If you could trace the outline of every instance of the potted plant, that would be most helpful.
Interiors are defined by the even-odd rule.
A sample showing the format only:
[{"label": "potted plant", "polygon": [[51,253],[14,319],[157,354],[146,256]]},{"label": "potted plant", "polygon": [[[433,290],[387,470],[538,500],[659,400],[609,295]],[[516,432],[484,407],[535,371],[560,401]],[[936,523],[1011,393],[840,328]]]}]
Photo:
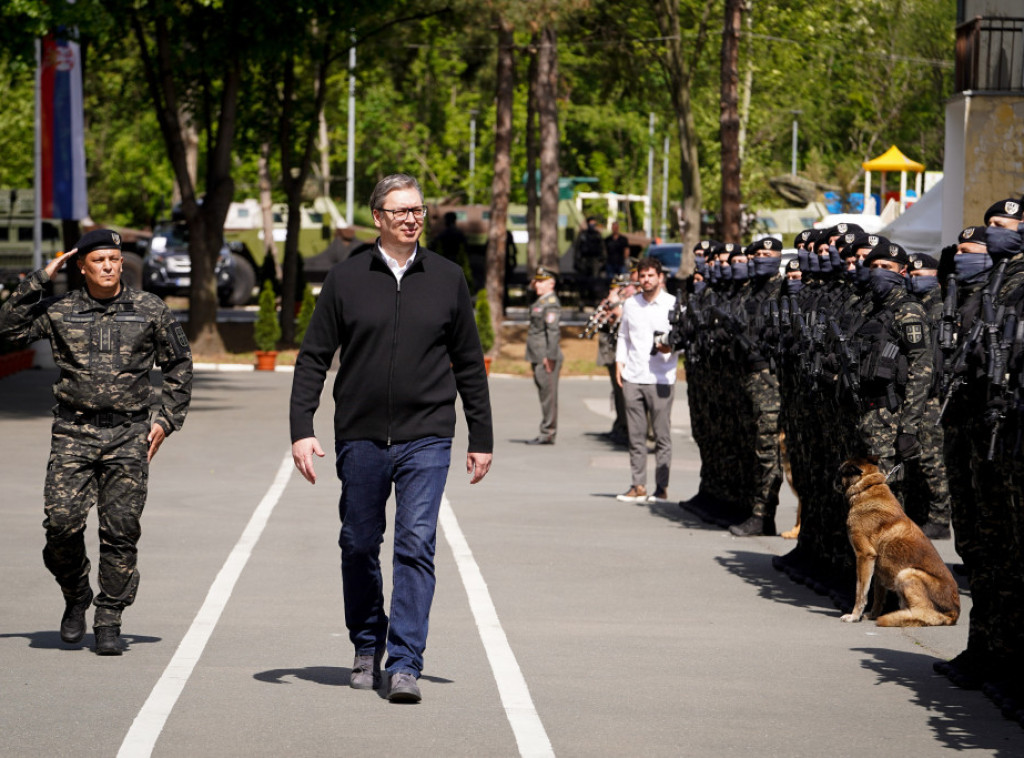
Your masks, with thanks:
[{"label": "potted plant", "polygon": [[485,369],[489,375],[492,358],[490,354],[494,347],[495,341],[495,334],[491,317],[491,311],[486,289],[482,289],[477,292],[475,303],[475,318],[482,349],[484,354]]},{"label": "potted plant", "polygon": [[277,356],[276,346],[281,337],[281,328],[278,319],[275,295],[271,281],[266,280],[260,293],[258,315],[254,325],[254,338],[257,348],[256,354],[257,362],[256,366],[257,370],[274,370]]}]

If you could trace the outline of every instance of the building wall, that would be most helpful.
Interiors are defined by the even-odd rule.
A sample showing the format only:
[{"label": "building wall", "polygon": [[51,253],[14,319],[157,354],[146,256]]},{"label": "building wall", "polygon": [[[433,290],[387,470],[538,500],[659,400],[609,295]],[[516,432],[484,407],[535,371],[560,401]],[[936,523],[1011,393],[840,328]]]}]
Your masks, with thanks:
[{"label": "building wall", "polygon": [[982,94],[960,93],[950,99],[946,109],[945,176],[943,191],[943,242],[950,245],[964,226],[982,223],[985,210],[993,203],[1001,199],[1024,196],[1024,94]]}]

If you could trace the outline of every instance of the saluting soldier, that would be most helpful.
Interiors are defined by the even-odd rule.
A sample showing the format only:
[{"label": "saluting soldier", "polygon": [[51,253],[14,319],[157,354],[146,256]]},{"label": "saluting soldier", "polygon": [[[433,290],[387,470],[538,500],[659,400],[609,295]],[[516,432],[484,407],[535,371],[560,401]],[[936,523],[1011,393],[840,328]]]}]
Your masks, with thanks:
[{"label": "saluting soldier", "polygon": [[[87,608],[95,601],[95,652],[101,655],[121,655],[120,633],[122,610],[135,600],[139,582],[136,545],[140,535],[140,519],[146,499],[149,464],[167,436],[182,427],[191,397],[192,357],[184,331],[164,302],[156,296],[126,287],[121,281],[122,259],[119,234],[102,228],[83,235],[77,248],[28,276],[0,310],[0,340],[21,345],[48,338],[60,375],[53,387],[55,399],[52,443],[44,488],[46,544],[43,553],[44,562],[64,592],[65,609],[60,626],[61,640],[74,645],[85,636]],[[99,521],[99,594],[94,597],[84,536],[88,511],[95,504]],[[57,297],[46,297],[43,290],[70,258],[74,260],[84,277],[84,287]],[[163,374],[161,404],[153,414],[149,374],[156,362]]]},{"label": "saluting soldier", "polygon": [[542,413],[542,419],[538,436],[526,443],[532,445],[550,445],[555,443],[557,428],[557,396],[558,382],[563,356],[560,346],[560,331],[561,305],[555,292],[556,280],[554,272],[543,266],[538,266],[530,285],[537,294],[537,299],[531,307],[526,346],[526,360],[531,363],[535,384],[538,390]]},{"label": "saluting soldier", "polygon": [[899,459],[906,460],[918,457],[921,451],[919,433],[931,387],[934,367],[930,323],[924,306],[908,292],[906,274],[910,260],[901,245],[890,243],[874,248],[864,261],[870,270],[872,305],[856,335],[861,347],[860,371],[863,405],[858,425],[859,436],[865,453],[878,456],[884,467],[889,468]]}]

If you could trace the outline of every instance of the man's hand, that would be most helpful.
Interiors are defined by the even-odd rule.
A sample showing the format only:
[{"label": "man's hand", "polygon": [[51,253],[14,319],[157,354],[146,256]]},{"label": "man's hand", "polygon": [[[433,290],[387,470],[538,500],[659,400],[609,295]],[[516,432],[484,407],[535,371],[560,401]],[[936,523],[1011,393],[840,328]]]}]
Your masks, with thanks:
[{"label": "man's hand", "polygon": [[543,364],[546,372],[549,373],[553,372],[555,365],[555,360],[548,358],[543,358]]},{"label": "man's hand", "polygon": [[[53,259],[45,266],[45,270],[49,278],[55,277],[57,273],[64,265],[70,259],[76,254],[78,249],[77,247]],[[152,454],[156,454],[154,450]]]},{"label": "man's hand", "polygon": [[470,452],[467,456],[467,471],[472,476],[470,484],[474,484],[483,479],[490,469],[493,455],[488,453],[476,453]]},{"label": "man's hand", "polygon": [[619,362],[616,362],[615,367],[615,380],[618,387],[621,388],[623,387],[623,383],[621,373],[623,364]]},{"label": "man's hand", "polygon": [[153,423],[147,438],[149,445],[147,456],[147,462],[151,462],[167,435],[163,426],[158,423]]},{"label": "man's hand", "polygon": [[313,465],[314,461],[313,456],[324,457],[325,453],[314,436],[295,441],[292,445],[292,454],[294,463],[304,478],[312,484],[316,483],[316,474]]}]

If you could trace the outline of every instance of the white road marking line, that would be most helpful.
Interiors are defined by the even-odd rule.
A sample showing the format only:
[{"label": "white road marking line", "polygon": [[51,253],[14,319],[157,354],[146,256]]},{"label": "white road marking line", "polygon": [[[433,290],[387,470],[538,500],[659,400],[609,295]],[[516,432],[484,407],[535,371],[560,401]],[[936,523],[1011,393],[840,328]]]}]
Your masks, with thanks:
[{"label": "white road marking line", "polygon": [[443,495],[439,517],[442,531],[454,556],[484,648],[490,664],[509,723],[513,730],[521,756],[532,758],[554,756],[554,751],[530,696],[526,682],[498,618],[495,608],[482,575],[458,523],[447,497]]},{"label": "white road marking line", "polygon": [[164,725],[198,661],[273,510],[282,495],[291,475],[294,464],[289,450],[284,458],[272,484],[255,510],[244,530],[211,586],[204,602],[169,663],[130,728],[118,753],[118,758],[149,758]]}]

